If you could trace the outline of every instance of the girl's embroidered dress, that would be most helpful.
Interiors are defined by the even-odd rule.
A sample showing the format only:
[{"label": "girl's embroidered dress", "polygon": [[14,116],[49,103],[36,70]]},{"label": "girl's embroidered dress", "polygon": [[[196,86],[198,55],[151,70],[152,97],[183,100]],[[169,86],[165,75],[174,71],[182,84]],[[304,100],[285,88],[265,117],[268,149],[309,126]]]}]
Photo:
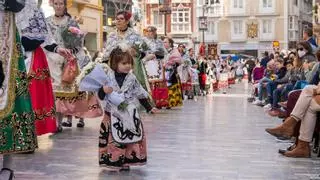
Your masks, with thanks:
[{"label": "girl's embroidered dress", "polygon": [[34,115],[33,113],[29,95],[27,75],[25,71],[25,66],[21,47],[20,38],[16,30],[13,13],[0,10],[0,49],[1,47],[0,59],[2,63],[5,78],[1,86],[0,103],[0,153],[2,154],[34,151],[37,145],[34,123]]},{"label": "girl's embroidered dress", "polygon": [[183,105],[182,92],[181,84],[179,76],[177,70],[178,66],[182,63],[182,60],[181,55],[177,49],[170,49],[166,59],[167,59],[165,65],[165,76],[167,81],[167,85],[169,90],[169,107],[174,107],[181,106]]},{"label": "girl's embroidered dress", "polygon": [[[86,90],[92,89],[98,93],[99,98],[103,100],[105,104],[105,115],[101,123],[99,141],[99,165],[111,168],[121,168],[125,166],[143,165],[147,162],[146,140],[141,119],[138,111],[139,101],[149,112],[152,108],[148,100],[148,94],[140,84],[133,73],[119,73],[115,72],[108,67],[103,68],[106,74],[104,79],[102,73],[95,70],[99,69],[100,65],[97,65],[92,72],[92,73],[83,78],[80,82],[80,88],[82,88],[84,83],[88,84]],[[99,85],[104,83],[113,88],[113,93],[121,94],[128,106],[125,110],[119,110],[110,100],[110,94],[106,95],[103,90]],[[89,75],[92,79],[96,79],[96,81],[89,80],[85,80]]]},{"label": "girl's embroidered dress", "polygon": [[49,68],[46,57],[42,48],[40,45],[42,45],[52,53],[57,46],[52,38],[51,34],[48,31],[48,27],[45,20],[43,12],[37,8],[37,2],[34,0],[27,0],[25,8],[23,10],[16,14],[16,18],[17,26],[21,33],[22,39],[22,44],[26,52],[27,59],[25,61],[27,67],[29,83],[29,87],[32,105],[33,110],[35,114],[35,123],[37,135],[56,132],[57,127],[56,126],[55,109],[54,98]]}]

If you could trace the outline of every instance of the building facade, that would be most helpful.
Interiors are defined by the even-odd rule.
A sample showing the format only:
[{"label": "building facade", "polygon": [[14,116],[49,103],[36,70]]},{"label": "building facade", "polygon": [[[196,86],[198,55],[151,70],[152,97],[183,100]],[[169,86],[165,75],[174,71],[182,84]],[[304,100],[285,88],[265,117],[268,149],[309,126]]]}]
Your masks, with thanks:
[{"label": "building facade", "polygon": [[[222,54],[241,54],[255,57],[259,56],[265,51],[274,52],[274,41],[281,45],[276,49],[288,49],[289,47],[294,48],[296,43],[302,38],[302,29],[306,26],[312,26],[312,17],[310,13],[312,10],[312,2],[309,0],[227,0],[198,0],[196,6],[197,11],[196,15],[199,20],[203,15],[207,18],[208,31],[198,31],[197,39],[198,43],[203,41],[207,44],[216,44],[219,52]],[[198,29],[200,24],[198,23]]]},{"label": "building facade", "polygon": [[[194,23],[195,15],[194,8],[194,0],[167,0],[163,1],[155,0],[145,0],[144,23],[144,27],[151,25],[157,27],[159,35],[167,35],[173,38],[176,43],[188,43],[188,37],[192,36],[194,28],[195,28]],[[170,13],[165,15],[161,12],[161,8],[164,4],[169,7]]]},{"label": "building facade", "polygon": [[313,0],[313,28],[314,34],[316,38],[318,45],[320,41],[320,0]]},{"label": "building facade", "polygon": [[[67,0],[68,11],[71,15],[72,17],[76,17],[80,19],[80,29],[88,34],[86,35],[85,40],[85,45],[88,50],[92,53],[102,49],[103,42],[102,41],[103,34],[102,27],[102,20],[103,10],[102,1],[100,0]],[[47,16],[53,15],[54,13],[53,9],[49,4],[49,0],[42,0],[42,8],[43,8],[46,15]]]}]

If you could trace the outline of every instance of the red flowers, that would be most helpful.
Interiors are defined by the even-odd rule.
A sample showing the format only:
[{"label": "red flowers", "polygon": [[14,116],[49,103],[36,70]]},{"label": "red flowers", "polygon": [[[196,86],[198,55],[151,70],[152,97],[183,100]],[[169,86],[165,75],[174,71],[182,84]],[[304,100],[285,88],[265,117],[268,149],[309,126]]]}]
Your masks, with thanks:
[{"label": "red flowers", "polygon": [[75,27],[69,27],[68,30],[72,33],[78,35],[82,35],[83,34],[80,29],[79,29]]},{"label": "red flowers", "polygon": [[132,15],[133,14],[127,11],[126,10],[124,16],[127,21],[129,21],[131,19]]}]

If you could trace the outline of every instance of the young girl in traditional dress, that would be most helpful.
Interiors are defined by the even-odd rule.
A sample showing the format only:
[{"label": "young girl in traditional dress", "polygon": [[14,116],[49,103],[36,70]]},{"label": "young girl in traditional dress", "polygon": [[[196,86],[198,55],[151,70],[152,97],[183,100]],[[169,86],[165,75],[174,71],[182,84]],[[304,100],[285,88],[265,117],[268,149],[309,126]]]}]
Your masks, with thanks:
[{"label": "young girl in traditional dress", "polygon": [[[120,44],[110,53],[110,69],[108,66],[104,68],[109,79],[107,81],[109,85],[101,87],[98,93],[99,98],[106,103],[105,109],[105,115],[101,124],[99,140],[99,165],[106,167],[110,170],[115,170],[128,169],[128,167],[146,164],[147,159],[146,144],[146,140],[141,120],[138,112],[139,102],[149,112],[155,112],[148,100],[148,94],[138,81],[132,71],[134,62],[132,57],[126,44]],[[110,99],[111,93],[116,93],[121,94],[127,106],[123,109],[119,111],[119,105],[117,108]]]}]

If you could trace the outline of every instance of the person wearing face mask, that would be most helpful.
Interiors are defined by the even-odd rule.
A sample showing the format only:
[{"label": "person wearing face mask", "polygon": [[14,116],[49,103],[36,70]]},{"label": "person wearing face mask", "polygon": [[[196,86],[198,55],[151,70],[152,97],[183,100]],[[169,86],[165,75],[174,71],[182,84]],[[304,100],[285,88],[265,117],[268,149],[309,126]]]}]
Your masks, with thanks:
[{"label": "person wearing face mask", "polygon": [[298,57],[303,60],[308,60],[309,62],[314,61],[316,61],[316,59],[313,53],[312,48],[308,42],[304,41],[303,41],[298,44],[297,54],[298,52]]},{"label": "person wearing face mask", "polygon": [[305,80],[303,80],[297,81],[294,87],[294,89],[302,89],[305,85],[310,84],[317,71],[319,66],[319,62],[316,61],[316,57],[312,53],[312,48],[310,44],[306,41],[302,42],[300,42],[298,46],[298,55],[303,64]]}]

